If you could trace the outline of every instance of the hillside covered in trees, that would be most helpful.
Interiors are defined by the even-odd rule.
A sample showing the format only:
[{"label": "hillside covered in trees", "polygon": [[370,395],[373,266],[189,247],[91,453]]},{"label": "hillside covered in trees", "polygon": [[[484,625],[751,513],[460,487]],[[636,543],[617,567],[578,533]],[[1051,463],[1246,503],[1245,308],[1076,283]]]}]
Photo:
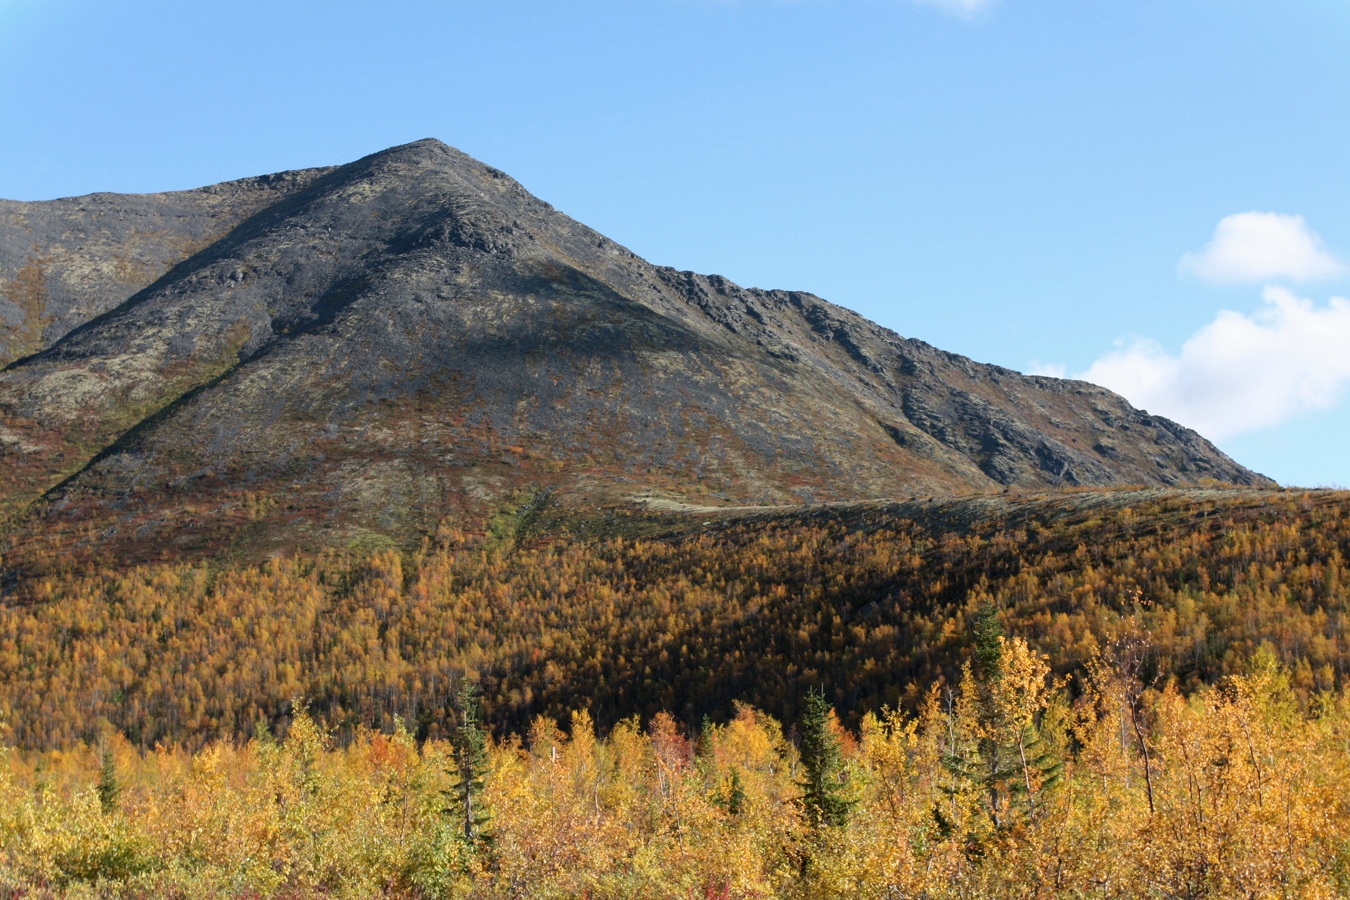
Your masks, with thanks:
[{"label": "hillside covered in trees", "polygon": [[284,731],[292,699],[304,695],[315,718],[344,740],[362,727],[389,730],[399,716],[418,737],[441,737],[453,683],[465,675],[481,686],[489,722],[499,735],[525,732],[536,715],[564,719],[581,704],[605,730],[626,717],[668,713],[687,726],[731,717],[734,699],[791,722],[807,689],[820,688],[849,725],[886,706],[915,710],[933,684],[955,683],[975,608],[991,599],[1007,629],[1049,656],[1057,675],[1077,675],[1124,618],[1136,614],[1150,636],[1149,679],[1187,693],[1243,670],[1254,651],[1266,645],[1286,668],[1300,701],[1345,686],[1350,653],[1346,631],[1350,495],[1334,492],[1215,491],[1085,493],[809,507],[792,512],[661,513],[636,509],[582,521],[527,496],[502,512],[482,535],[446,530],[417,549],[275,558],[259,564],[208,562],[121,567],[48,563],[11,576],[0,611],[0,712],[22,748],[62,747],[93,739],[108,724],[140,748],[246,738],[261,724]]}]

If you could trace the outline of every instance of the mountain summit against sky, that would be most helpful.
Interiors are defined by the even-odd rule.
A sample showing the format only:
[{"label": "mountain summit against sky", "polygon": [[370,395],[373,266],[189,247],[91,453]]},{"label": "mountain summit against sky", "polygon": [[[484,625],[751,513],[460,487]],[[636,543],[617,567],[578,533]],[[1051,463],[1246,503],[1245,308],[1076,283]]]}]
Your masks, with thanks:
[{"label": "mountain summit against sky", "polygon": [[463,514],[489,509],[516,489],[548,487],[577,502],[611,502],[653,493],[693,502],[769,504],[1062,486],[1269,484],[1184,427],[1135,409],[1107,389],[981,365],[888,330],[807,293],[743,289],[721,278],[654,266],[533,197],[511,178],[436,141],[423,139],[339,167],[293,172],[168,194],[92,196],[38,203],[0,202],[0,322],[0,486],[5,512],[51,532],[147,546],[171,536],[184,548],[251,529],[261,541],[351,541],[371,532],[403,539]]}]

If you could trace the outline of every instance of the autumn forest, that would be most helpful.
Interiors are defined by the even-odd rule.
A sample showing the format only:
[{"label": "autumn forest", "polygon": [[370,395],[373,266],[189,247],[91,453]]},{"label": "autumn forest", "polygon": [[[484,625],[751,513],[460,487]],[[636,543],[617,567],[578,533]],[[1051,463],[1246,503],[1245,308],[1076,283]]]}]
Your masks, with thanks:
[{"label": "autumn forest", "polygon": [[445,526],[418,547],[127,567],[29,556],[0,607],[0,705],[7,749],[0,770],[0,880],[14,896],[783,897],[1335,897],[1350,891],[1350,705],[1345,624],[1350,498],[1340,492],[1217,491],[1080,493],[809,507],[790,512],[662,513],[632,508],[585,519],[529,492],[513,496],[476,532]]}]

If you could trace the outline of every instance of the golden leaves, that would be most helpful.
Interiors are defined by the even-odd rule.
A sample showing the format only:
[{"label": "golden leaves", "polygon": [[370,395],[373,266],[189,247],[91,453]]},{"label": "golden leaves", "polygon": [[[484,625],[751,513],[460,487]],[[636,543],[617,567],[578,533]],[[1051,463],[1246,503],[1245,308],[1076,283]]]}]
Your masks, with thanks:
[{"label": "golden leaves", "polygon": [[[895,711],[866,717],[851,754],[860,792],[850,824],[812,837],[799,819],[794,750],[775,720],[745,705],[725,724],[708,724],[695,738],[667,715],[643,725],[631,720],[599,737],[585,711],[572,716],[570,734],[541,718],[525,744],[513,739],[491,745],[484,802],[492,813],[489,843],[463,843],[443,809],[446,744],[414,741],[407,731],[359,732],[341,748],[301,709],[282,743],[262,736],[244,745],[212,744],[194,755],[163,749],[142,756],[123,742],[117,746],[123,808],[105,814],[93,788],[99,765],[94,750],[6,756],[0,787],[0,879],[8,885],[101,886],[106,893],[256,894],[262,896],[689,897],[995,897],[1056,896],[1333,897],[1347,890],[1350,837],[1350,700],[1329,694],[1312,714],[1301,712],[1278,665],[1257,659],[1246,675],[1187,699],[1169,687],[1146,700],[1156,810],[1145,800],[1143,763],[1118,707],[1096,702],[1079,705],[1073,753],[1059,785],[1038,794],[1038,815],[993,828],[978,793],[954,793],[942,750],[954,725],[936,693],[915,717]],[[1015,638],[1004,643],[1008,728],[1030,717],[1042,727],[1053,705],[1044,661]]]}]

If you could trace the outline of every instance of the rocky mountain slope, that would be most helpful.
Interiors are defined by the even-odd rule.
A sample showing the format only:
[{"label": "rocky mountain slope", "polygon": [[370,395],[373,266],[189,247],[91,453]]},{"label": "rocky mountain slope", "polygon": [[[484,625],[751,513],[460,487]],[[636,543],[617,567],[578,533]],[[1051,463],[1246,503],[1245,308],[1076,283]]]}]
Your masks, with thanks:
[{"label": "rocky mountain slope", "polygon": [[310,170],[241,180],[190,191],[143,195],[98,194],[34,204],[0,200],[0,366],[53,344],[72,329],[107,312],[166,273],[172,266],[224,236],[244,219],[312,181],[325,170]]},{"label": "rocky mountain slope", "polygon": [[0,500],[17,550],[37,539],[89,543],[142,555],[234,546],[326,545],[410,537],[497,508],[520,489],[551,489],[561,499],[587,504],[654,495],[701,503],[774,503],[980,492],[1011,486],[1272,484],[1230,460],[1194,431],[1140,411],[1104,388],[985,366],[901,336],[807,293],[743,289],[723,279],[654,266],[533,197],[512,179],[434,140],[389,149],[345,166],[264,177],[181,193],[0,204],[0,349],[12,359],[0,375]]}]

